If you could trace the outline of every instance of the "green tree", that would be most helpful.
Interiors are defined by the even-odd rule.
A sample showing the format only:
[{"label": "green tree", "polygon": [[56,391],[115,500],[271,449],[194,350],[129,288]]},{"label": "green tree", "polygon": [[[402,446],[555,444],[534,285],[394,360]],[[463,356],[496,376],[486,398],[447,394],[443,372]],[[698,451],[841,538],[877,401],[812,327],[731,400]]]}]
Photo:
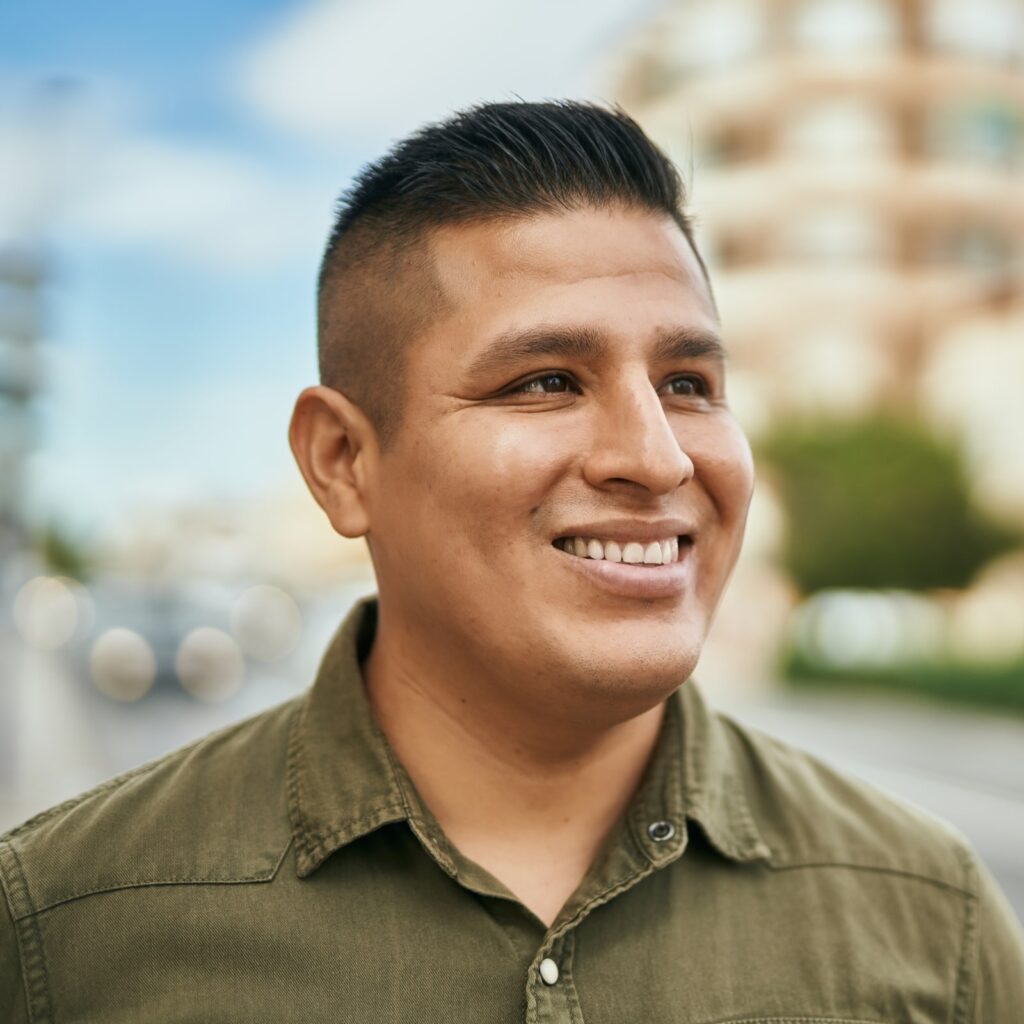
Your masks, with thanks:
[{"label": "green tree", "polygon": [[89,557],[84,547],[55,522],[50,522],[36,530],[33,539],[35,547],[47,568],[54,573],[71,577],[80,580],[85,579],[89,571]]},{"label": "green tree", "polygon": [[855,422],[821,422],[781,428],[759,446],[761,459],[775,480],[788,518],[788,533],[784,551],[784,565],[804,593],[835,587],[923,589],[964,586],[989,559],[1020,542],[1020,537],[986,520],[971,503],[966,471],[960,451],[915,423],[894,418],[878,417]]}]

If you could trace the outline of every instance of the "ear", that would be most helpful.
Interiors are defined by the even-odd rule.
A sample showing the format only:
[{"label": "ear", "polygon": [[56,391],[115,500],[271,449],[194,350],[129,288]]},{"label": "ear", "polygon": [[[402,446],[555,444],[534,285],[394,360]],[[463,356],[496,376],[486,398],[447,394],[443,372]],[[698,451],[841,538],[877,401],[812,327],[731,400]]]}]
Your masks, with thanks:
[{"label": "ear", "polygon": [[309,490],[339,534],[351,538],[363,536],[369,529],[368,489],[376,462],[376,433],[365,414],[341,392],[324,386],[313,386],[303,390],[296,401],[289,427],[289,443]]}]

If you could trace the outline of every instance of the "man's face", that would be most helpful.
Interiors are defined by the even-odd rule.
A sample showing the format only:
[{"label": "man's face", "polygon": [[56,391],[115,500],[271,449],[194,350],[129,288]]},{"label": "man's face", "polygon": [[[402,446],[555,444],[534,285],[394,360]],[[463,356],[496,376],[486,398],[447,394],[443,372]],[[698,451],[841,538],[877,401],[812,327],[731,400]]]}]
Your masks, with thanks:
[{"label": "man's face", "polygon": [[[435,268],[450,303],[445,315],[407,348],[407,389],[403,425],[394,446],[381,456],[377,481],[369,497],[370,537],[382,603],[422,645],[489,685],[515,687],[522,699],[574,701],[599,695],[632,705],[656,703],[691,673],[740,546],[753,482],[750,449],[726,404],[724,370],[717,346],[718,321],[693,251],[672,219],[634,210],[589,208],[576,212],[442,229],[430,241]],[[650,559],[652,541],[671,564],[626,564],[640,551]]]}]

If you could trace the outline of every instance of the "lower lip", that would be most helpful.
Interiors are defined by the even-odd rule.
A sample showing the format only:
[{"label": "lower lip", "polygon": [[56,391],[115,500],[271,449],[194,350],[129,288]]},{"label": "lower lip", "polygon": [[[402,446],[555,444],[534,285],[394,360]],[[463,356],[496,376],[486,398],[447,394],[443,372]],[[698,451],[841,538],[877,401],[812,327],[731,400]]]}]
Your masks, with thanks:
[{"label": "lower lip", "polygon": [[626,563],[617,563],[602,559],[590,559],[568,553],[552,546],[553,551],[565,561],[568,567],[582,574],[593,583],[610,593],[626,597],[651,599],[677,597],[683,594],[686,589],[690,574],[690,562],[692,555],[692,544],[688,543],[680,547],[678,560],[664,565],[638,565]]}]

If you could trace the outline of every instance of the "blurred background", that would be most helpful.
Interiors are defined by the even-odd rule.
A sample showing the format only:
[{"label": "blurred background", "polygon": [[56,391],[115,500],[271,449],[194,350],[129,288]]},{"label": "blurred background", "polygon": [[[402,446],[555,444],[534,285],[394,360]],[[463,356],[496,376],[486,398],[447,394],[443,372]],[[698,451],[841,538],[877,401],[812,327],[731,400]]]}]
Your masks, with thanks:
[{"label": "blurred background", "polygon": [[355,597],[375,589],[364,545],[336,536],[306,490],[287,446],[287,422],[297,392],[316,380],[313,285],[335,198],[361,165],[418,124],[480,99],[587,97],[621,102],[681,166],[731,351],[730,399],[754,446],[760,474],[744,553],[697,674],[713,703],[955,823],[974,842],[1024,917],[1024,0],[600,0],[482,5],[465,0],[228,0],[157,5],[66,1],[0,8],[0,830],[115,773],[300,692],[310,683],[325,644]]}]

